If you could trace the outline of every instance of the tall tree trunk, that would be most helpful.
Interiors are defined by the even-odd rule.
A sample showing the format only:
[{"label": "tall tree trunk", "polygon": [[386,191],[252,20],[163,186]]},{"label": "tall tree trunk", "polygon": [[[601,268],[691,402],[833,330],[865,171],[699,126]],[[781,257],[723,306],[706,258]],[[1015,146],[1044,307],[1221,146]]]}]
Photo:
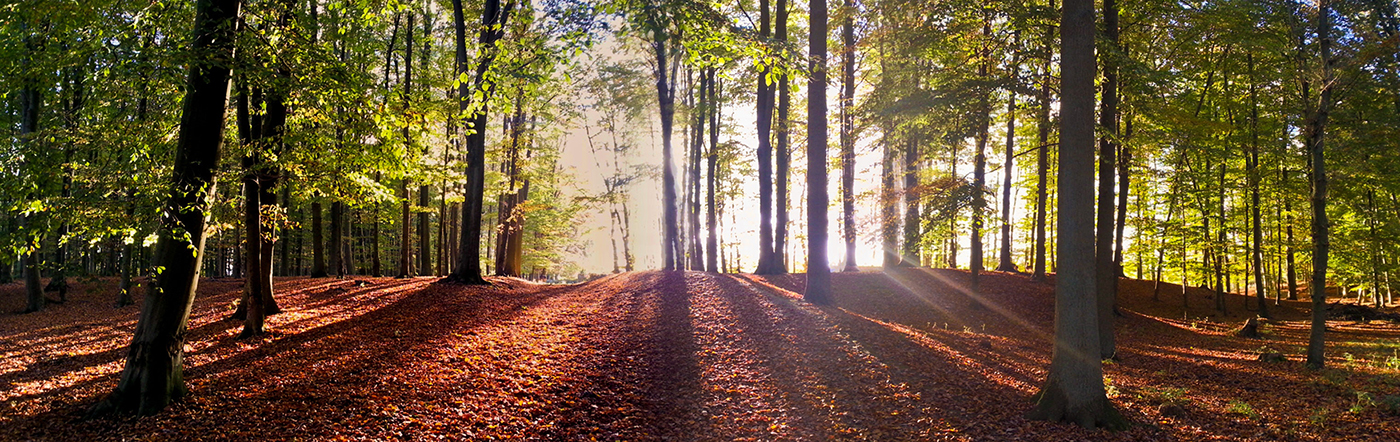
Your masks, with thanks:
[{"label": "tall tree trunk", "polygon": [[1334,60],[1331,51],[1332,31],[1330,0],[1318,0],[1318,24],[1317,37],[1320,47],[1320,57],[1323,67],[1323,75],[1321,92],[1305,129],[1305,141],[1309,153],[1312,190],[1311,201],[1313,218],[1311,232],[1314,247],[1311,279],[1308,286],[1311,297],[1312,318],[1306,365],[1317,370],[1325,366],[1324,351],[1327,313],[1326,303],[1326,277],[1329,255],[1329,221],[1326,209],[1328,194],[1328,185],[1324,157],[1324,135],[1332,104]]},{"label": "tall tree trunk", "polygon": [[[1012,258],[1011,194],[1014,165],[1016,110],[1016,91],[1008,87],[1007,124],[1007,135],[1005,147],[1005,156],[1003,164],[1002,205],[1001,245],[997,270],[1005,272],[1014,272],[1018,270]],[[1019,57],[1013,55],[1011,66],[1013,72],[1019,70]],[[1013,46],[1019,46],[1019,34],[1017,32]]]},{"label": "tall tree trunk", "polygon": [[1007,101],[1007,157],[1001,165],[1002,176],[1001,185],[1001,254],[998,258],[997,271],[1016,271],[1016,264],[1011,259],[1011,172],[1014,171],[1016,140],[1016,91],[1009,91]]},{"label": "tall tree trunk", "polygon": [[[775,164],[775,204],[773,248],[775,273],[788,273],[787,255],[787,243],[789,216],[788,208],[789,202],[790,148],[789,118],[790,106],[789,74],[784,69],[777,77],[777,88]],[[788,7],[787,0],[777,0],[775,7],[775,41],[781,45],[786,45],[788,38],[787,26],[788,18]]]},{"label": "tall tree trunk", "polygon": [[[291,264],[290,254],[291,240],[280,240],[281,245],[278,260],[278,270],[277,274],[280,276],[290,276],[291,272],[290,268]],[[287,215],[290,219],[291,215],[290,208],[290,186],[283,186],[281,198],[282,204],[288,210]]]},{"label": "tall tree trunk", "polygon": [[[43,92],[37,83],[36,74],[28,71],[37,69],[31,66],[33,53],[37,51],[37,45],[31,35],[26,35],[23,40],[26,47],[25,56],[22,62],[23,75],[20,93],[20,125],[19,138],[24,148],[32,148],[34,144],[35,134],[39,129],[39,117],[42,104]],[[42,311],[46,306],[47,302],[43,294],[39,264],[39,249],[32,247],[27,249],[22,258],[23,276],[25,281],[26,303],[25,313]],[[19,226],[22,237],[35,244],[42,243],[42,237],[33,233],[37,226],[34,215],[20,215]],[[37,199],[38,195],[31,194],[29,199]],[[27,31],[28,23],[21,24]],[[39,179],[40,175],[35,174],[34,179]]]},{"label": "tall tree trunk", "polygon": [[[986,206],[984,190],[986,186],[985,177],[986,160],[985,153],[989,137],[991,113],[990,88],[984,86],[980,92],[978,127],[976,138],[976,150],[974,158],[974,168],[972,214],[970,229],[970,288],[973,294],[980,293],[980,274],[984,268],[984,260],[982,239],[983,217]],[[991,47],[984,47],[978,77],[984,81],[989,81],[989,67],[991,55]],[[990,15],[984,21],[983,35],[991,36]]]},{"label": "tall tree trunk", "polygon": [[[263,233],[260,212],[260,195],[258,175],[255,169],[259,162],[254,155],[245,156],[243,161],[244,171],[243,186],[244,192],[244,222],[245,242],[250,250],[247,254],[245,290],[235,317],[241,312],[244,323],[239,339],[263,335],[264,317],[263,292],[268,275],[263,272],[262,255],[257,249],[261,247]],[[239,104],[239,114],[246,114],[247,108],[245,98],[240,93]]]},{"label": "tall tree trunk", "polygon": [[[1293,225],[1294,221],[1294,216],[1292,210],[1291,198],[1284,197],[1284,211],[1286,215],[1285,223],[1286,227],[1285,253],[1286,257],[1286,272],[1289,295],[1289,300],[1299,300],[1298,292],[1296,258],[1294,247],[1295,238]],[[1288,181],[1288,175],[1287,170],[1284,170],[1280,186],[1286,186]]]},{"label": "tall tree trunk", "polygon": [[[411,200],[409,179],[405,177],[400,180],[400,203],[401,207],[399,249],[400,253],[398,277],[402,278],[416,276],[412,258],[411,219]],[[407,23],[405,35],[405,53],[403,61],[404,67],[402,82],[403,90],[402,94],[404,115],[407,119],[410,114],[412,86],[412,77],[415,19],[415,15],[411,11],[407,16]],[[405,124],[401,130],[404,141],[405,155],[413,153],[413,142],[409,125]]]},{"label": "tall tree trunk", "polygon": [[332,272],[338,277],[342,277],[346,275],[347,271],[345,263],[343,245],[344,247],[344,221],[345,217],[344,208],[344,203],[340,201],[336,201],[331,204],[330,229],[330,237],[328,243],[328,254],[330,258],[330,272]]},{"label": "tall tree trunk", "polygon": [[[162,269],[145,299],[120,382],[113,392],[89,411],[93,415],[134,411],[145,415],[154,414],[187,393],[183,375],[184,332],[197,287],[205,240],[206,208],[216,189],[215,174],[221,152],[229,73],[234,46],[235,22],[240,4],[239,0],[197,0],[195,7],[194,35],[191,53],[202,55],[190,68],[179,131],[170,197],[162,213],[162,227],[156,247],[155,266]],[[190,257],[191,245],[196,256]]]},{"label": "tall tree trunk", "polygon": [[916,267],[920,265],[919,255],[920,251],[921,231],[919,217],[919,198],[920,200],[918,169],[919,153],[918,136],[912,129],[908,134],[907,144],[904,150],[904,187],[905,209],[902,265]]},{"label": "tall tree trunk", "polygon": [[716,200],[716,188],[719,184],[717,179],[718,165],[718,153],[719,125],[721,116],[719,87],[716,68],[711,67],[708,73],[707,91],[706,96],[710,106],[708,114],[710,119],[709,146],[707,154],[707,167],[706,224],[707,230],[706,253],[706,272],[718,272],[718,251]]},{"label": "tall tree trunk", "polygon": [[1117,83],[1117,70],[1118,12],[1115,0],[1103,0],[1105,40],[1110,49],[1101,55],[1104,60],[1103,73],[1102,106],[1099,125],[1103,127],[1105,134],[1099,138],[1099,181],[1096,244],[1096,260],[1098,320],[1101,358],[1108,359],[1114,357],[1116,350],[1113,323],[1117,292],[1117,271],[1113,265],[1113,235],[1115,222],[1114,173],[1116,165],[1116,143],[1118,114]]},{"label": "tall tree trunk", "polygon": [[897,204],[898,200],[897,190],[895,186],[896,149],[892,146],[896,139],[887,123],[881,130],[882,167],[880,199],[882,231],[882,248],[883,254],[882,267],[887,269],[897,266],[900,260],[900,256],[898,248],[899,220]]},{"label": "tall tree trunk", "polygon": [[[773,213],[773,183],[771,131],[773,107],[774,88],[768,84],[768,76],[771,70],[766,61],[760,63],[757,82],[756,125],[758,138],[757,147],[760,222],[758,231],[759,237],[759,253],[755,274],[770,274],[779,273],[774,264],[776,253],[774,246],[772,223]],[[767,45],[770,38],[771,18],[769,0],[759,0],[760,17],[758,38]]]},{"label": "tall tree trunk", "polygon": [[[1046,228],[1047,215],[1049,156],[1049,135],[1051,130],[1050,113],[1050,90],[1052,49],[1055,31],[1053,26],[1047,26],[1045,33],[1046,56],[1041,75],[1038,102],[1037,128],[1038,134],[1036,209],[1034,225],[1034,280],[1045,281],[1047,270],[1046,264],[1047,242]],[[1050,0],[1050,8],[1054,10],[1054,1]]]},{"label": "tall tree trunk", "polygon": [[324,211],[320,200],[314,200],[311,204],[312,219],[311,223],[312,229],[312,246],[313,252],[312,267],[310,276],[314,278],[322,278],[327,276],[325,261],[323,230],[322,219]]},{"label": "tall tree trunk", "polygon": [[[1062,12],[1062,57],[1061,140],[1059,162],[1057,212],[1058,222],[1057,255],[1073,257],[1093,256],[1095,250],[1093,212],[1094,203],[1093,176],[1094,127],[1093,114],[1095,64],[1094,59],[1094,14],[1092,0],[1065,0]],[[1035,397],[1036,404],[1026,417],[1036,420],[1072,422],[1086,428],[1104,427],[1119,430],[1127,425],[1106,397],[1099,347],[1096,301],[1096,265],[1087,259],[1068,259],[1057,267],[1054,352],[1045,384]]]},{"label": "tall tree trunk", "polygon": [[841,124],[840,131],[842,178],[841,186],[842,196],[842,224],[845,247],[845,263],[843,271],[851,272],[859,271],[856,262],[856,241],[854,179],[855,169],[854,133],[855,53],[854,17],[856,5],[850,0],[846,0],[846,9],[842,29],[842,62],[843,66],[840,120]]},{"label": "tall tree trunk", "polygon": [[[449,281],[467,284],[485,284],[480,263],[481,243],[481,219],[484,194],[485,164],[485,128],[487,124],[487,103],[483,101],[475,111],[467,115],[472,129],[466,139],[467,161],[466,173],[468,180],[462,212],[460,245],[457,264]],[[460,112],[466,112],[472,108],[471,99],[477,91],[481,91],[483,99],[488,101],[495,85],[486,78],[487,71],[496,58],[497,52],[494,46],[503,36],[511,12],[517,2],[509,0],[503,7],[500,0],[485,0],[482,10],[482,23],[478,40],[480,50],[476,58],[476,66],[471,82],[460,82],[457,96]],[[468,56],[466,50],[466,28],[462,0],[453,0],[456,60],[456,72],[459,76],[466,75],[468,68]]]},{"label": "tall tree trunk", "polygon": [[[417,216],[418,252],[417,274],[435,276],[439,274],[432,266],[430,216],[426,209],[430,207],[431,201],[431,195],[429,183],[425,180],[420,186],[418,193],[420,211]],[[434,24],[431,16],[425,15],[423,20],[424,30],[422,41],[424,42],[420,55],[420,66],[427,67],[430,56],[429,50],[432,46],[431,34]],[[426,162],[430,151],[430,143],[425,143],[421,153],[421,161]],[[409,35],[413,34],[413,30],[410,26]],[[408,45],[412,46],[411,38]]]},{"label": "tall tree trunk", "polygon": [[1251,202],[1251,216],[1252,232],[1251,259],[1254,271],[1255,291],[1260,310],[1259,316],[1266,318],[1271,318],[1266,300],[1262,254],[1263,232],[1261,212],[1259,157],[1259,137],[1258,122],[1259,116],[1257,82],[1254,78],[1254,61],[1251,53],[1247,57],[1251,78],[1249,86],[1249,94],[1251,110],[1250,119],[1251,140],[1250,157],[1247,165]]},{"label": "tall tree trunk", "polygon": [[689,168],[690,172],[689,193],[690,197],[688,211],[689,219],[688,223],[690,242],[689,252],[690,259],[688,268],[695,270],[704,270],[704,244],[701,239],[701,224],[700,219],[701,201],[701,163],[706,139],[704,127],[708,119],[704,93],[704,73],[703,68],[699,74],[701,82],[700,87],[695,91],[696,97],[694,98],[696,105],[694,109],[696,120],[690,164]]},{"label": "tall tree trunk", "polygon": [[815,304],[828,304],[832,302],[831,276],[827,258],[828,214],[829,199],[827,189],[827,107],[826,103],[828,14],[826,0],[809,0],[810,32],[809,49],[808,118],[807,177],[808,253],[806,286],[803,298]]}]

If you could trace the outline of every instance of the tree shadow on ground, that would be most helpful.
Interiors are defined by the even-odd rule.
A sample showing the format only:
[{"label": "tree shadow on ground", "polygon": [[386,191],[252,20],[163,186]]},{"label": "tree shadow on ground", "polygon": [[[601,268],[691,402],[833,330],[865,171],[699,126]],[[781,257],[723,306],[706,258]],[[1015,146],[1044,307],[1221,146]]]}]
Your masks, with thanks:
[{"label": "tree shadow on ground", "polygon": [[[355,406],[355,392],[380,382],[398,361],[420,349],[431,346],[446,335],[512,317],[528,307],[562,291],[562,286],[513,291],[491,291],[487,289],[466,289],[447,292],[429,289],[426,278],[378,285],[357,291],[345,291],[319,300],[323,304],[397,286],[413,285],[412,290],[393,302],[371,310],[337,312],[347,317],[293,334],[274,334],[262,341],[235,341],[220,332],[238,324],[215,319],[191,331],[191,341],[201,335],[214,342],[207,352],[222,354],[204,363],[187,365],[186,375],[191,387],[191,398],[156,417],[135,419],[125,417],[80,421],[74,418],[116,382],[117,372],[7,402],[16,409],[47,401],[47,411],[8,420],[6,433],[27,438],[70,439],[118,431],[126,437],[162,437],[174,428],[195,436],[200,428],[227,429],[227,419],[255,422],[274,417],[279,421],[300,420],[312,426],[326,423],[330,410]],[[246,403],[236,407],[229,402],[261,403],[282,402],[296,405],[276,408],[279,416],[221,415],[206,412],[211,409],[230,409],[241,415],[260,408]],[[346,402],[333,404],[321,400],[345,391]],[[103,352],[103,356],[121,358],[126,349]],[[311,365],[289,364],[281,358],[293,358]],[[246,426],[249,432],[260,430],[257,426]]]}]

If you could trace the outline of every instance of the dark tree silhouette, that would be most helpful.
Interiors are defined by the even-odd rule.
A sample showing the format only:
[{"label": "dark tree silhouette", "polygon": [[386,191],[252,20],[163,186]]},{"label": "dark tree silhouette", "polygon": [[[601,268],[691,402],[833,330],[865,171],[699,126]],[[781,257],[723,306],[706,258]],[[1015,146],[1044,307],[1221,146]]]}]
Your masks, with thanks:
[{"label": "dark tree silhouette", "polygon": [[121,412],[156,413],[187,394],[183,371],[184,333],[198,283],[204,246],[207,202],[215,192],[215,173],[221,156],[230,67],[234,47],[235,25],[241,3],[237,0],[197,0],[191,54],[198,54],[189,70],[169,197],[164,208],[153,263],[160,271],[145,299],[120,382],[114,391],[90,410],[93,415]]}]

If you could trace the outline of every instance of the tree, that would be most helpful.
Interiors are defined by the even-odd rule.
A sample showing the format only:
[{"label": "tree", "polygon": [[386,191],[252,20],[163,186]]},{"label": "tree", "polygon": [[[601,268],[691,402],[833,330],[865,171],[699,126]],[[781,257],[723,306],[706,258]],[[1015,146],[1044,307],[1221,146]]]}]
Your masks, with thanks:
[{"label": "tree", "polygon": [[1118,10],[1114,0],[1105,0],[1103,4],[1105,40],[1108,46],[1101,54],[1104,60],[1102,102],[1099,124],[1105,132],[1099,139],[1098,196],[1096,245],[1095,249],[1096,277],[1100,354],[1103,359],[1110,359],[1116,353],[1113,324],[1117,293],[1117,270],[1113,259],[1114,209],[1114,172],[1117,165],[1115,140],[1117,136],[1118,76],[1117,68]]},{"label": "tree", "polygon": [[1325,366],[1324,351],[1327,314],[1326,299],[1326,288],[1330,241],[1327,208],[1329,183],[1325,163],[1324,148],[1325,134],[1329,115],[1333,106],[1332,99],[1334,83],[1332,45],[1332,27],[1330,0],[1319,0],[1317,10],[1317,38],[1322,66],[1321,92],[1309,115],[1304,136],[1310,165],[1312,215],[1311,232],[1313,243],[1312,273],[1308,288],[1311,300],[1311,324],[1306,362],[1309,367],[1319,369]]},{"label": "tree", "polygon": [[187,392],[183,374],[184,332],[197,287],[205,241],[206,205],[216,189],[215,174],[221,155],[230,67],[234,46],[235,24],[241,4],[239,0],[197,0],[191,53],[196,56],[190,66],[176,151],[173,177],[164,211],[154,262],[160,272],[145,299],[120,382],[114,391],[91,409],[89,414],[98,415],[119,412],[136,412],[149,415],[184,397]]},{"label": "tree", "polygon": [[[756,125],[758,134],[758,145],[757,149],[760,221],[759,230],[759,256],[755,274],[767,274],[782,273],[776,263],[779,259],[774,248],[773,231],[773,184],[771,132],[774,108],[773,104],[775,88],[768,82],[772,68],[766,63],[760,62],[757,83]],[[770,0],[760,0],[759,38],[766,50],[770,37]]]},{"label": "tree", "polygon": [[[788,272],[786,251],[789,216],[788,208],[789,194],[790,156],[790,120],[789,115],[791,104],[789,81],[791,69],[782,69],[777,75],[776,139],[775,148],[776,152],[775,161],[775,219],[773,249],[776,258],[775,269],[776,273],[784,273]],[[787,0],[777,0],[775,8],[775,42],[786,47],[788,42],[787,24],[788,20],[788,7]],[[783,59],[791,63],[790,58],[785,51]]]},{"label": "tree", "polygon": [[842,38],[843,43],[842,54],[842,89],[840,101],[840,142],[842,174],[841,190],[842,194],[842,217],[843,237],[845,245],[845,265],[843,271],[859,271],[856,262],[856,240],[854,184],[855,164],[854,102],[856,82],[854,17],[856,8],[852,0],[847,0],[843,13]]},{"label": "tree", "polygon": [[806,286],[803,298],[815,304],[829,304],[832,300],[831,279],[826,250],[828,237],[827,148],[826,70],[827,62],[827,6],[825,0],[809,0],[809,50],[807,174],[808,248]]},{"label": "tree", "polygon": [[[469,121],[466,144],[468,161],[466,172],[468,182],[462,212],[460,244],[457,266],[449,277],[449,281],[466,284],[485,284],[480,263],[481,243],[481,218],[484,194],[487,109],[487,102],[496,85],[486,77],[499,52],[496,47],[506,31],[506,25],[516,4],[515,0],[508,0],[503,7],[500,0],[487,0],[482,11],[482,24],[479,35],[475,69],[470,82],[459,80],[457,95],[460,110]],[[466,50],[466,24],[461,0],[453,0],[455,32],[456,70],[459,78],[467,76],[468,58]],[[482,99],[476,102],[471,101],[479,92]]]},{"label": "tree", "polygon": [[[1035,397],[1035,406],[1027,415],[1029,419],[1072,422],[1086,428],[1124,429],[1127,423],[1107,399],[1099,355],[1094,263],[1088,260],[1068,259],[1059,265],[1056,281],[1055,338],[1052,360],[1045,383]],[[1094,21],[1093,2],[1088,0],[1065,0],[1061,22],[1061,61],[1062,83],[1061,110],[1061,137],[1058,184],[1058,255],[1063,256],[1092,256],[1094,248],[1093,207],[1093,159],[1094,131],[1093,113],[1095,64],[1094,57]]]}]

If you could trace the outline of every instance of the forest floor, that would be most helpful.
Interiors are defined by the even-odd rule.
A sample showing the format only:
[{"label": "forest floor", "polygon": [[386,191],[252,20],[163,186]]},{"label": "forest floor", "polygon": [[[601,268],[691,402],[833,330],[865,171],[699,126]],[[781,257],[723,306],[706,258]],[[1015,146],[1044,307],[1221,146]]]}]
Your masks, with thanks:
[{"label": "forest floor", "polygon": [[[1048,367],[1053,311],[1053,286],[1011,273],[985,275],[979,297],[965,290],[966,271],[910,269],[835,274],[836,305],[819,308],[801,301],[802,275],[769,277],[681,272],[630,272],[576,285],[544,285],[499,278],[491,288],[446,285],[429,278],[277,279],[282,313],[268,319],[269,335],[259,340],[235,340],[241,323],[226,320],[242,284],[235,280],[204,280],[190,320],[186,361],[191,397],[156,416],[82,419],[83,412],[116,384],[139,308],[112,309],[112,280],[78,282],[67,303],[36,314],[19,315],[23,302],[19,284],[0,285],[0,440],[496,440],[1400,440],[1400,326],[1388,323],[1329,322],[1328,369],[1308,370],[1300,363],[1307,337],[1305,304],[1283,301],[1257,340],[1231,336],[1246,316],[1244,296],[1226,298],[1235,316],[1209,317],[1214,303],[1207,290],[1188,290],[1185,310],[1179,285],[1164,285],[1160,301],[1153,300],[1151,282],[1124,279],[1117,332],[1119,360],[1104,366],[1113,402],[1135,426],[1118,433],[1088,432],[1072,425],[1030,421],[1022,418]],[[1259,362],[1264,351],[1282,352],[1285,362]]]}]

